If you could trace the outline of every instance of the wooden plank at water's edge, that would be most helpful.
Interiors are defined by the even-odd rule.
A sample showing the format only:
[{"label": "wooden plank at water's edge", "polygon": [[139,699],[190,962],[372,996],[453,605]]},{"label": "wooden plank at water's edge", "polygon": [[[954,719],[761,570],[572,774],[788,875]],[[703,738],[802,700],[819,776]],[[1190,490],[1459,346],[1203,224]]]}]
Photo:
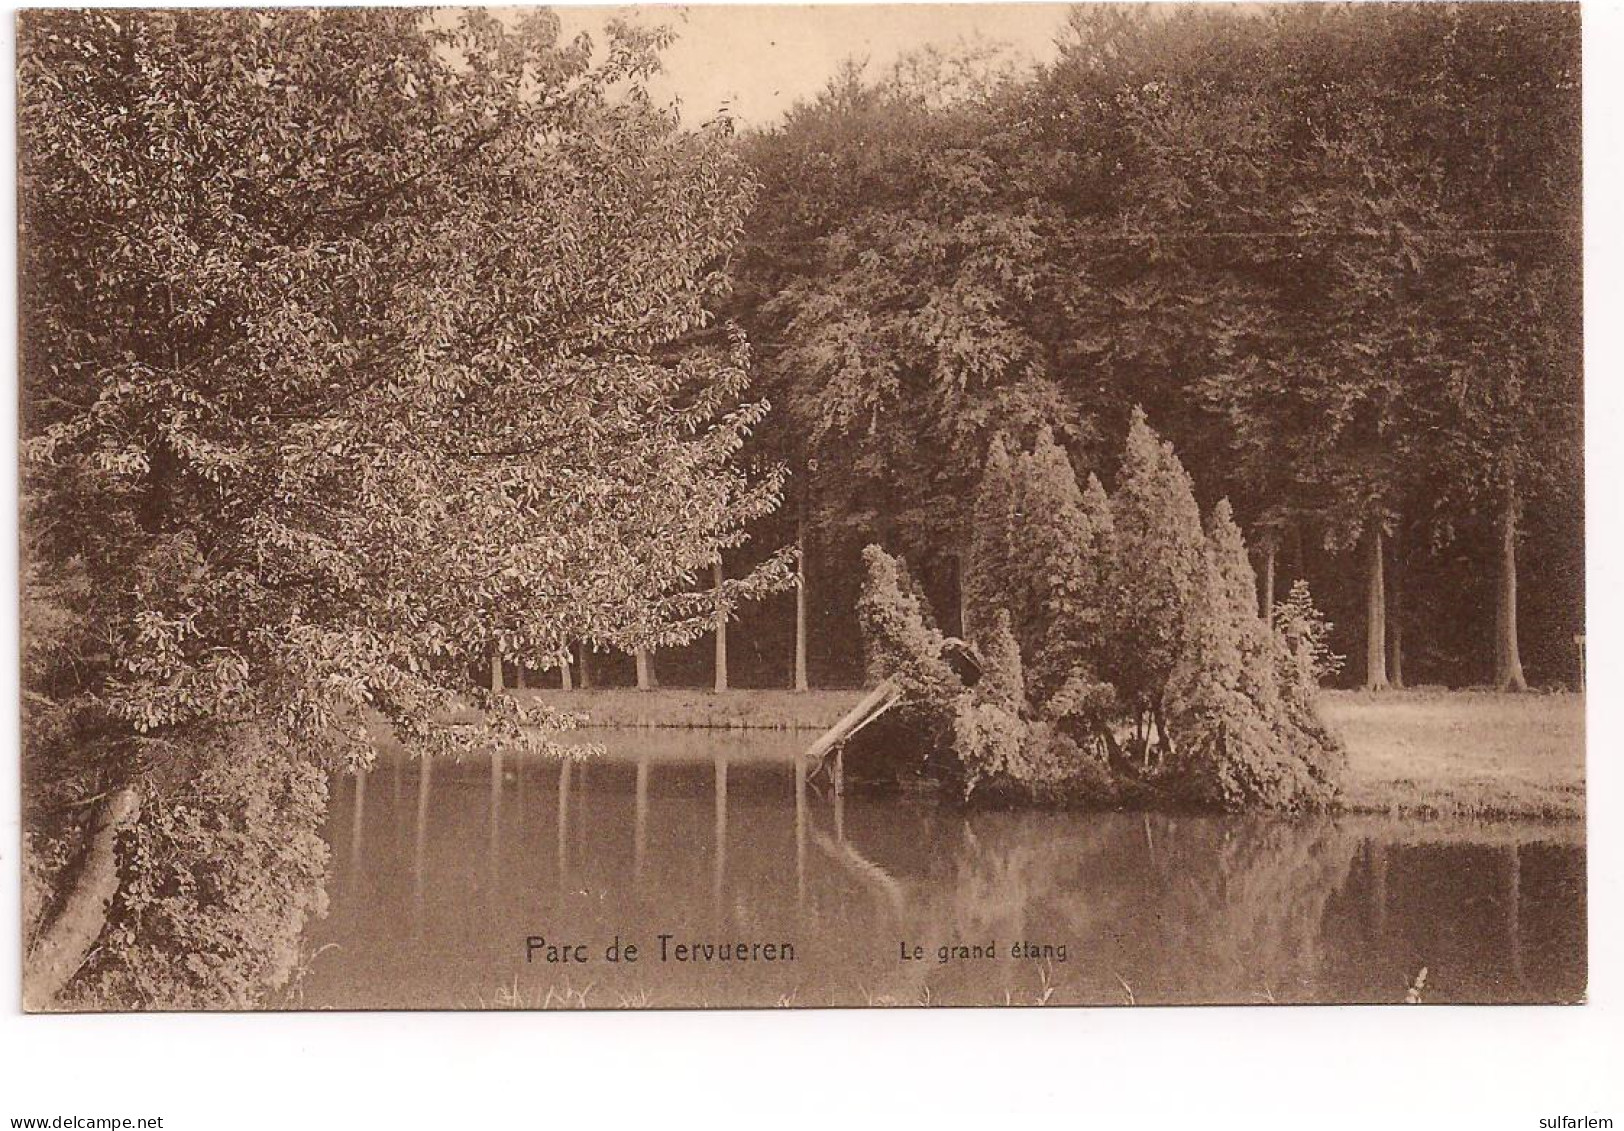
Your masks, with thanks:
[{"label": "wooden plank at water's edge", "polygon": [[[890,679],[882,681],[843,717],[808,748],[805,755],[810,777],[814,777],[822,770],[825,759],[842,743],[893,706],[901,698],[901,691]],[[838,774],[836,780],[837,793],[841,788]]]}]

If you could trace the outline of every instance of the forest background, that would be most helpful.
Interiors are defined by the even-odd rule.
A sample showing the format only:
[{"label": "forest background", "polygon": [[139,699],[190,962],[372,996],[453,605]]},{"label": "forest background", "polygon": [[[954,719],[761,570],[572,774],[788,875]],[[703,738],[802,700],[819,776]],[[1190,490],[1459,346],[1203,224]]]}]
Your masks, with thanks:
[{"label": "forest background", "polygon": [[[1248,539],[1267,609],[1302,577],[1334,625],[1332,649],[1349,657],[1340,682],[1356,685],[1579,686],[1584,625],[1578,9],[1561,5],[1400,6],[1161,10],[1149,19],[1116,5],[1074,11],[1049,66],[1022,66],[993,43],[921,52],[878,71],[850,61],[817,98],[740,140],[761,188],[741,246],[727,261],[733,289],[718,313],[744,326],[756,355],[756,389],[774,404],[748,451],[791,468],[790,503],[767,521],[757,545],[803,543],[810,598],[807,660],[813,685],[848,685],[861,673],[854,608],[861,545],[876,540],[905,555],[938,609],[958,610],[973,521],[969,506],[995,432],[1022,448],[1049,427],[1080,471],[1111,483],[1132,409],[1139,405],[1190,471],[1203,511],[1227,496]],[[730,677],[736,686],[784,686],[792,681],[794,615],[787,597],[737,612]],[[676,683],[708,683],[707,648],[661,659]]]}]

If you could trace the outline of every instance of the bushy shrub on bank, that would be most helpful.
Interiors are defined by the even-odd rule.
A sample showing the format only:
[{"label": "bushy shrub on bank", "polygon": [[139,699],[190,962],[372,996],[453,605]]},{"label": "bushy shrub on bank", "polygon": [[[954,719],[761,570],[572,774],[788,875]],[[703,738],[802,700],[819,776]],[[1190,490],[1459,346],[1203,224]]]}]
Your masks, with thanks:
[{"label": "bushy shrub on bank", "polygon": [[[23,941],[26,955],[25,998],[32,1008],[248,1008],[287,983],[297,964],[300,935],[309,918],[324,914],[328,850],[321,835],[334,756],[326,746],[304,751],[284,734],[248,724],[200,723],[174,733],[126,736],[101,701],[86,697],[87,657],[97,654],[96,622],[85,613],[90,580],[83,562],[74,560],[46,569],[33,554],[24,553],[22,773],[24,778]],[[116,889],[84,962],[56,994],[38,993],[38,951],[47,938],[58,937],[71,892],[100,863],[117,875]],[[95,830],[113,796],[130,789],[141,798],[132,823],[117,830],[103,860],[96,861]]]},{"label": "bushy shrub on bank", "polygon": [[[932,756],[950,752],[952,769],[967,796],[1062,800],[1086,784],[1097,784],[1098,775],[1088,776],[1085,757],[1066,736],[1033,715],[1028,702],[1022,658],[1007,608],[993,610],[984,640],[970,649],[978,674],[967,682],[946,658],[958,646],[935,627],[928,605],[911,581],[903,563],[873,544],[864,549],[865,578],[858,606],[871,680],[890,679],[903,693],[886,733],[902,732],[910,743],[922,747],[915,769],[940,762]],[[891,758],[890,768],[901,769],[908,759]]]},{"label": "bushy shrub on bank", "polygon": [[258,729],[234,729],[186,753],[181,773],[167,765],[164,780],[148,779],[140,816],[119,847],[121,881],[98,946],[64,996],[63,1003],[106,1008],[250,1008],[287,983],[298,966],[300,937],[308,919],[325,914],[328,849],[320,833],[328,801],[327,772],[311,760],[274,746]]},{"label": "bushy shrub on bank", "polygon": [[1277,630],[1262,616],[1245,544],[1227,502],[1217,504],[1204,530],[1188,476],[1174,453],[1136,412],[1116,492],[1108,496],[1095,476],[1080,484],[1063,449],[1045,432],[1031,452],[1010,457],[1004,437],[996,437],[976,513],[988,526],[975,537],[965,592],[981,677],[962,681],[943,657],[953,644],[934,628],[923,596],[906,584],[906,568],[875,545],[867,548],[862,620],[872,675],[897,681],[926,746],[952,751],[965,794],[1108,805],[1132,796],[1218,808],[1318,806],[1332,799],[1344,755],[1318,719],[1313,704],[1317,676],[1324,670],[1323,630],[1305,588],[1294,593],[1288,626]]},{"label": "bushy shrub on bank", "polygon": [[901,689],[905,697],[898,710],[933,743],[938,743],[951,731],[955,697],[963,685],[945,657],[945,638],[936,626],[927,601],[909,575],[904,564],[874,545],[864,549],[866,578],[856,609],[865,644],[865,666],[871,682],[890,677]]}]

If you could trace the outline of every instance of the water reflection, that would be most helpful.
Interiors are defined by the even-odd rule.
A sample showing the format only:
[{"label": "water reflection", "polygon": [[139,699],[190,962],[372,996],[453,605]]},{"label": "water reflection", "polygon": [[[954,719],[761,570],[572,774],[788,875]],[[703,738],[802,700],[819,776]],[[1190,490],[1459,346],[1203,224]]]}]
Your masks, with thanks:
[{"label": "water reflection", "polygon": [[728,763],[725,757],[717,756],[714,761],[715,786],[714,791],[714,849],[712,892],[713,909],[719,913],[721,908],[723,888],[726,870],[727,842],[727,787]]},{"label": "water reflection", "polygon": [[568,846],[569,808],[570,782],[573,763],[565,761],[559,766],[557,816],[557,850],[558,872],[560,883],[568,884]]},{"label": "water reflection", "polygon": [[416,818],[414,830],[412,921],[415,935],[421,939],[424,930],[425,868],[429,809],[433,764],[432,760],[421,760],[418,764],[418,781],[419,785]]},{"label": "water reflection", "polygon": [[[1428,967],[1427,1001],[1575,1001],[1586,985],[1582,827],[1213,817],[1157,814],[965,813],[927,803],[836,795],[807,781],[800,736],[647,731],[588,735],[608,749],[603,760],[554,762],[513,757],[415,766],[418,788],[409,846],[399,783],[415,767],[385,752],[375,773],[391,773],[393,791],[369,790],[366,776],[337,782],[329,838],[349,851],[336,857],[330,918],[312,928],[313,944],[338,943],[315,962],[305,1000],[327,1007],[468,1007],[486,1005],[709,1005],[1399,1001],[1421,967]],[[660,962],[661,935],[669,949],[681,941],[791,944],[794,961]],[[570,969],[526,960],[526,937],[587,943],[594,961]],[[603,954],[615,938],[639,945],[643,961],[611,963]]]},{"label": "water reflection", "polygon": [[636,809],[635,824],[634,879],[640,883],[642,878],[647,829],[649,764],[649,759],[645,756],[638,759],[635,786],[635,801]]},{"label": "water reflection", "polygon": [[352,787],[353,799],[353,809],[351,819],[350,854],[352,871],[359,868],[362,855],[365,801],[368,771],[362,768],[355,776]]}]

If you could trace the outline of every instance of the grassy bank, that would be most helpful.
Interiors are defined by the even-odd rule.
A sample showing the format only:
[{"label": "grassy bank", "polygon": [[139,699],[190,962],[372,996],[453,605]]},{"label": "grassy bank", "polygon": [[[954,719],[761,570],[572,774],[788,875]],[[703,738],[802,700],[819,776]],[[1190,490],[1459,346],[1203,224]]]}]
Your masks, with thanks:
[{"label": "grassy bank", "polygon": [[623,688],[570,691],[546,690],[518,691],[514,694],[545,702],[555,707],[588,715],[590,725],[610,727],[657,727],[701,729],[825,730],[841,718],[862,696],[862,690],[818,690],[801,693],[774,689],[735,690],[719,694],[699,689],[663,688],[646,692]]},{"label": "grassy bank", "polygon": [[1343,791],[1343,807],[1351,811],[1400,815],[1578,819],[1584,816],[1584,698],[1577,694],[1507,695],[1488,692],[1417,691],[1380,693],[1327,692],[1320,702],[1325,721],[1343,737],[1349,752],[1349,768]]},{"label": "grassy bank", "polygon": [[[1584,699],[1577,695],[1503,695],[1490,692],[1409,691],[1377,694],[1332,691],[1321,697],[1321,714],[1347,745],[1350,761],[1341,804],[1346,811],[1413,816],[1580,819],[1584,811]],[[537,690],[515,692],[587,715],[594,726],[796,730],[819,731],[831,726],[862,696],[858,690],[820,690],[797,694],[786,690],[740,690],[719,694],[699,689],[666,688],[648,692],[621,688],[569,692]]]}]

